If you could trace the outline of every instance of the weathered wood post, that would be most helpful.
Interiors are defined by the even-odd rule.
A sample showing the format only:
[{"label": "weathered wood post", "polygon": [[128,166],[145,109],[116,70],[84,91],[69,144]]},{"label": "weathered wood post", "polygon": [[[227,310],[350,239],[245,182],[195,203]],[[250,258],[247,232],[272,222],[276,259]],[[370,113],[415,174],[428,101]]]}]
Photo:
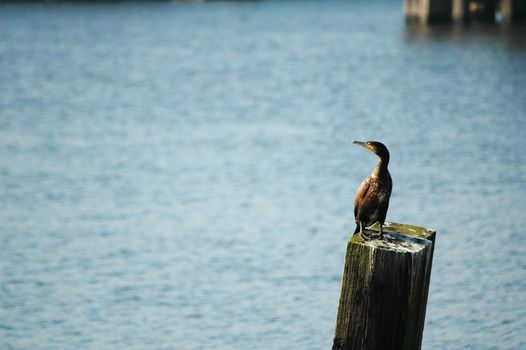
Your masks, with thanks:
[{"label": "weathered wood post", "polygon": [[453,21],[458,22],[467,22],[469,19],[469,0],[453,0],[452,11],[452,15]]},{"label": "weathered wood post", "polygon": [[[384,226],[385,239],[379,240],[364,241],[357,235],[353,236],[347,247],[333,348],[333,350],[420,350],[423,331],[435,238],[435,231],[413,226],[386,222]],[[373,227],[373,231],[378,231],[378,227]]]},{"label": "weathered wood post", "polygon": [[501,21],[504,23],[511,23],[518,22],[526,20],[526,0],[501,0],[499,3],[499,10],[501,17]]},{"label": "weathered wood post", "polygon": [[452,0],[404,0],[404,11],[406,19],[409,22],[431,23],[438,22],[447,22],[451,21],[452,15]]}]

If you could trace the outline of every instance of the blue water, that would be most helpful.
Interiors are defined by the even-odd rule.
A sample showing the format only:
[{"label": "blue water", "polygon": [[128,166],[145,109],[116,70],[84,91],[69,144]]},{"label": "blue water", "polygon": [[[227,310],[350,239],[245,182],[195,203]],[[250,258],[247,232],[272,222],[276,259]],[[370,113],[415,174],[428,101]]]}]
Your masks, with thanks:
[{"label": "blue water", "polygon": [[62,4],[2,4],[0,11],[0,349],[329,349],[332,343],[346,243],[354,227],[352,204],[356,188],[375,165],[375,157],[350,143],[354,140],[379,139],[389,146],[394,187],[388,220],[438,229],[423,345],[423,349],[526,349],[526,39],[526,29],[476,25],[465,28],[404,26],[401,2],[266,1],[262,2]]}]

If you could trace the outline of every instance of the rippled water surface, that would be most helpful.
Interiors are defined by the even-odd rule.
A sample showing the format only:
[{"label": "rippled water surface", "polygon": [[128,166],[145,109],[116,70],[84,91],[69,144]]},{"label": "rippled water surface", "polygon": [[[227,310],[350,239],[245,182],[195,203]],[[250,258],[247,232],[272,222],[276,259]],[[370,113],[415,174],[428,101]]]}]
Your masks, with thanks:
[{"label": "rippled water surface", "polygon": [[400,2],[271,1],[267,2],[60,4],[3,4],[0,9],[0,349],[329,349],[332,344],[346,241],[354,228],[352,204],[357,186],[376,164],[372,155],[351,144],[351,140],[378,139],[390,146],[394,188],[388,220],[436,228],[438,232],[423,349],[526,349],[526,303],[526,30],[492,26],[414,28],[404,26]]}]

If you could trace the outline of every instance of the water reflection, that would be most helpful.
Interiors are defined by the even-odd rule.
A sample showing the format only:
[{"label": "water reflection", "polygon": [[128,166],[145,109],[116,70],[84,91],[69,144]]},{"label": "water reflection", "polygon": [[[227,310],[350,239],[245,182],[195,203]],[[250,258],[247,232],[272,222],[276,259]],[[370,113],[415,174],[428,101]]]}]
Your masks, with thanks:
[{"label": "water reflection", "polygon": [[442,41],[446,40],[459,45],[481,41],[494,41],[494,45],[504,45],[507,49],[515,51],[526,51],[526,25],[522,24],[506,25],[502,25],[486,23],[475,23],[463,24],[459,23],[439,24],[435,24],[429,25],[417,23],[406,23],[405,28],[405,37],[408,42]]}]

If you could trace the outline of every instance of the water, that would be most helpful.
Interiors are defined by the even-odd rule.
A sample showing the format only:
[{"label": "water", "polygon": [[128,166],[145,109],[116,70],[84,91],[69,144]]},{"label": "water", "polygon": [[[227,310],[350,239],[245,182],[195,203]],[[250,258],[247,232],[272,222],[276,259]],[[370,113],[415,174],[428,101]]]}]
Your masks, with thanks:
[{"label": "water", "polygon": [[405,27],[399,2],[270,1],[266,2],[61,4],[5,4],[0,7],[0,349],[329,349],[332,343],[346,242],[353,229],[352,204],[357,186],[376,164],[372,155],[351,144],[352,140],[378,139],[390,146],[394,188],[388,220],[438,229],[423,349],[526,349],[526,237],[526,50],[525,29],[477,25],[465,29]]}]

